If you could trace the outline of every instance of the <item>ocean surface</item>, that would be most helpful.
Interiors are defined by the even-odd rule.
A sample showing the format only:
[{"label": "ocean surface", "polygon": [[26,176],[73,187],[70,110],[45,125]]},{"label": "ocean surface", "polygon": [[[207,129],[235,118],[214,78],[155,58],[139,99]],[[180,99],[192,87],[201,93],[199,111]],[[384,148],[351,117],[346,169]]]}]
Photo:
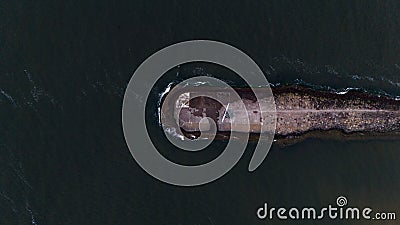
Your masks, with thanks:
[{"label": "ocean surface", "polygon": [[[400,3],[396,1],[251,1],[247,2],[231,1],[172,1],[168,3],[163,1],[23,1],[2,1],[0,10],[0,224],[219,224],[378,224],[374,221],[338,220],[299,221],[281,220],[258,220],[255,211],[266,202],[274,206],[294,207],[335,205],[338,196],[346,196],[350,206],[371,207],[376,211],[400,213],[400,140],[349,140],[311,139],[284,148],[274,145],[263,164],[253,173],[247,171],[254,147],[252,142],[239,162],[225,177],[206,185],[189,188],[172,186],[154,179],[141,169],[132,157],[125,143],[121,121],[122,100],[126,86],[136,68],[153,53],[171,44],[187,40],[206,39],[221,41],[241,49],[255,60],[272,85],[300,84],[318,89],[339,92],[351,89],[400,98]],[[181,160],[209,160],[218,155],[225,142],[216,142],[200,156],[177,153],[162,135],[157,116],[157,106],[160,95],[170,84],[192,76],[207,75],[221,78],[233,86],[241,84],[236,75],[201,63],[174,67],[155,85],[148,101],[152,103],[146,112],[149,134],[165,156]],[[398,224],[398,221],[379,221],[379,224]]]}]

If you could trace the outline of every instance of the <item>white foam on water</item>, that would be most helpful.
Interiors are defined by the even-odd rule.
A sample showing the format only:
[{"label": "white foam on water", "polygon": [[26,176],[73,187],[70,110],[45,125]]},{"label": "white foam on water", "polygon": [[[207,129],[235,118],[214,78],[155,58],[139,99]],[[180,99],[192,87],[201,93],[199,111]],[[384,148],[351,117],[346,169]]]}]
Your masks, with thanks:
[{"label": "white foam on water", "polygon": [[15,100],[12,98],[13,97],[4,91],[5,90],[0,89],[0,93],[8,99],[10,103],[15,104]]}]

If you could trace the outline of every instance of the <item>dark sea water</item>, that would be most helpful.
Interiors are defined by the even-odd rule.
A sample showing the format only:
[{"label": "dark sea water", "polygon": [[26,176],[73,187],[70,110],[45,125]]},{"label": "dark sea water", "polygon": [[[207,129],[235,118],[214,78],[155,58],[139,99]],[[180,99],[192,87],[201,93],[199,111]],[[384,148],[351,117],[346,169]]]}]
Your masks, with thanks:
[{"label": "dark sea water", "polygon": [[[258,220],[255,211],[266,202],[275,206],[293,207],[334,205],[338,196],[346,196],[351,206],[369,206],[376,210],[400,213],[400,140],[366,140],[352,141],[321,139],[312,139],[284,148],[274,145],[263,165],[251,174],[247,170],[254,142],[237,165],[224,177],[210,184],[191,188],[176,187],[158,181],[143,171],[133,159],[125,143],[121,122],[122,99],[127,84],[136,68],[152,53],[171,44],[191,39],[210,39],[228,43],[244,51],[256,61],[273,85],[298,83],[319,89],[339,91],[352,87],[378,95],[400,96],[400,3],[396,1],[251,1],[247,2],[231,1],[218,2],[210,1],[129,1],[117,2],[101,0],[93,1],[2,1],[0,8],[0,224],[257,224],[378,224],[373,221],[338,220],[302,221]],[[154,87],[151,98],[154,103],[153,111],[148,110],[150,136],[158,137],[161,131],[157,123],[156,105],[158,94],[169,84],[185,77],[205,73],[221,76],[201,65],[173,70],[176,76],[167,76]],[[165,139],[156,138],[161,150],[167,153],[171,150]],[[235,85],[234,77],[225,74],[224,79]],[[398,221],[379,221],[380,224],[398,224]]]}]

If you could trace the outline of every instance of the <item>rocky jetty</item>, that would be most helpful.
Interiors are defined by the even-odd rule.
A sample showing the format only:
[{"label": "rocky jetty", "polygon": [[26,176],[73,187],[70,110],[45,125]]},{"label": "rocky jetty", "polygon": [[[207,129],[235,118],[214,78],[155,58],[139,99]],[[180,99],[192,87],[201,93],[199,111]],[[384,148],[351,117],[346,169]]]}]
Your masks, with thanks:
[{"label": "rocky jetty", "polygon": [[[357,91],[351,91],[339,93],[315,90],[300,86],[282,86],[273,88],[273,96],[276,108],[275,138],[280,139],[292,137],[298,137],[314,131],[319,134],[332,133],[327,131],[337,131],[347,134],[388,134],[400,132],[400,101],[384,96],[379,96]],[[213,119],[217,127],[217,138],[227,138],[231,133],[232,123],[242,123],[247,120],[250,125],[250,132],[253,138],[261,131],[260,127],[269,119],[261,112],[257,106],[262,100],[256,100],[250,88],[240,88],[236,90],[247,109],[247,114],[235,111],[235,102],[230,102],[227,108],[223,107],[218,101],[205,97],[197,97],[187,101],[192,93],[183,93],[176,99],[175,108],[167,111],[173,112],[181,129],[186,136],[194,138],[199,137],[199,129],[202,118],[207,117]],[[193,93],[198,92],[204,92],[204,90],[193,89]],[[208,91],[221,92],[213,89]]]}]

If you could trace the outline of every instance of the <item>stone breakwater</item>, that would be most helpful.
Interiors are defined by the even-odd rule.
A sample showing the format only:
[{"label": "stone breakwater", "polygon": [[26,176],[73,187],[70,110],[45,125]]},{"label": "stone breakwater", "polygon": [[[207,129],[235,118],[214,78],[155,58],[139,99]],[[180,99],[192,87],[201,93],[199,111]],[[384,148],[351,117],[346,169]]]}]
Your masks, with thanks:
[{"label": "stone breakwater", "polygon": [[[351,91],[344,93],[335,93],[315,90],[299,86],[282,86],[273,88],[273,92],[276,109],[276,125],[275,134],[276,138],[283,138],[293,136],[300,136],[311,131],[330,131],[335,130],[347,133],[357,133],[368,134],[400,132],[400,101],[388,97],[371,95],[363,92]],[[175,103],[171,104],[175,108],[167,111],[174,112],[174,116],[180,127],[186,136],[194,138],[200,134],[199,129],[202,118],[207,117],[213,119],[217,127],[217,137],[223,138],[227,138],[231,129],[231,124],[236,123],[240,124],[247,120],[250,125],[250,133],[255,134],[260,133],[260,126],[265,126],[266,121],[270,121],[264,114],[260,113],[258,108],[259,100],[256,100],[250,89],[242,88],[236,90],[246,107],[248,113],[245,119],[245,114],[235,111],[235,102],[230,102],[228,108],[223,107],[221,104],[214,100],[206,97],[196,97],[189,101],[191,93],[200,92],[205,91],[194,88],[193,92],[180,94]],[[210,89],[206,91],[222,92],[220,90]]]},{"label": "stone breakwater", "polygon": [[277,108],[277,114],[276,135],[280,136],[297,135],[316,130],[324,131],[329,130],[339,130],[348,133],[358,132],[369,133],[376,133],[395,132],[400,131],[400,102],[387,97],[380,97],[354,91],[341,94],[318,91],[300,87],[293,86],[291,87],[282,87],[274,90],[275,103]]}]

